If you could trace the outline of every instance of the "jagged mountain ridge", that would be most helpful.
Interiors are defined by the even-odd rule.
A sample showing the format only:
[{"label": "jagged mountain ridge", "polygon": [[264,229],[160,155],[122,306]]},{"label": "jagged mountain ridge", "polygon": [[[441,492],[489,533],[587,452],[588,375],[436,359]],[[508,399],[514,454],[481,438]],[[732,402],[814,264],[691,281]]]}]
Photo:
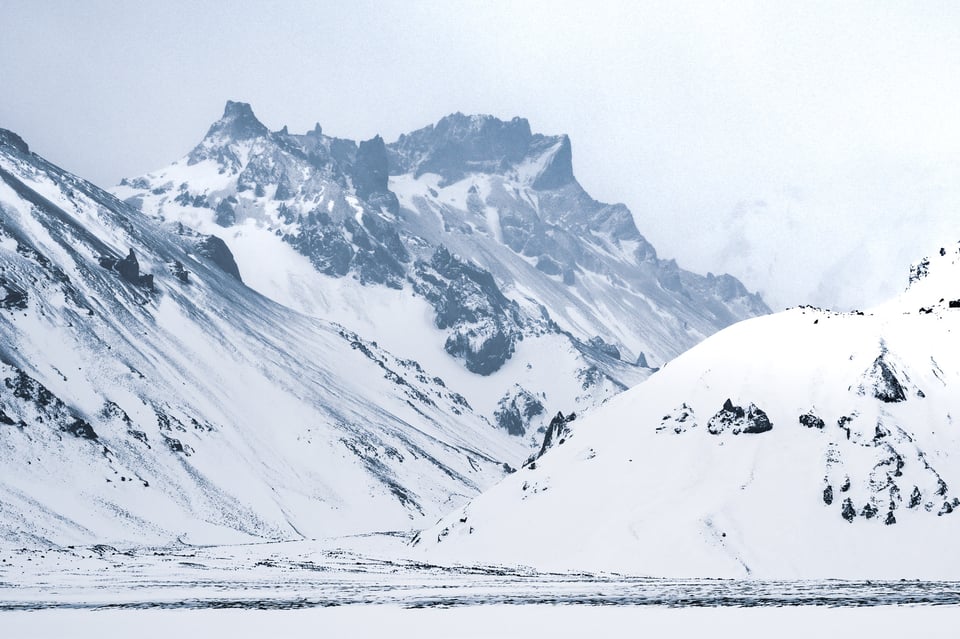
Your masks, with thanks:
[{"label": "jagged mountain ridge", "polygon": [[[699,276],[679,269],[674,261],[658,259],[624,206],[599,204],[587,195],[573,177],[571,144],[567,137],[533,134],[526,120],[455,114],[387,145],[380,137],[359,143],[326,136],[319,126],[304,135],[266,129],[247,104],[230,102],[196,149],[170,167],[120,184],[115,194],[158,219],[222,235],[237,256],[246,281],[258,291],[296,309],[360,328],[391,350],[424,363],[455,380],[482,414],[495,419],[500,406],[525,393],[537,396],[546,410],[521,429],[525,433],[545,426],[551,413],[587,409],[645,378],[652,369],[725,325],[769,310],[732,276]],[[451,356],[472,375],[462,375],[449,362]]]},{"label": "jagged mountain ridge", "polygon": [[960,458],[956,453],[960,438],[955,422],[960,410],[960,243],[913,267],[910,286],[901,297],[869,312],[837,313],[808,306],[742,322],[702,342],[641,384],[573,423],[558,415],[552,430],[559,439],[518,472],[419,535],[416,546],[434,562],[518,564],[552,568],[601,569],[655,576],[797,578],[956,578],[960,569],[953,547],[960,525]]},{"label": "jagged mountain ridge", "polygon": [[0,540],[17,543],[221,543],[407,528],[423,517],[433,518],[510,471],[505,462],[524,457],[525,447],[475,412],[463,396],[416,362],[395,356],[344,326],[308,317],[273,302],[245,286],[228,247],[217,237],[199,234],[181,225],[161,226],[109,194],[41,159],[15,134],[0,129],[0,464]]}]

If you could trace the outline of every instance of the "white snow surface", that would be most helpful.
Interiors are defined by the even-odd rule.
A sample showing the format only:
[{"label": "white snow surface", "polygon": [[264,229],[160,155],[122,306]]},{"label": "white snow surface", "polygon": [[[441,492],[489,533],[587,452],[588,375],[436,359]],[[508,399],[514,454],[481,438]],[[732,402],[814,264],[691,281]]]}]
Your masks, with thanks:
[{"label": "white snow surface", "polygon": [[[200,254],[201,235],[157,224],[104,192],[31,154],[0,151],[0,511],[0,540],[29,545],[100,543],[230,543],[239,541],[289,539],[381,529],[407,529],[423,525],[502,477],[505,463],[518,464],[527,454],[527,444],[492,426],[434,373],[387,351],[343,326],[299,313],[257,294]],[[152,288],[127,280],[99,260],[123,258],[133,249],[141,274],[153,275]],[[186,282],[175,276],[177,262],[188,271]],[[22,308],[10,291],[26,293]]]},{"label": "white snow surface", "polygon": [[710,608],[541,606],[502,605],[412,609],[400,605],[335,607],[292,610],[54,610],[0,613],[6,636],[13,638],[60,639],[67,627],[77,639],[100,639],[135,635],[142,639],[167,639],[172,636],[226,636],[240,638],[329,636],[338,637],[413,639],[456,637],[460,639],[524,639],[535,636],[578,639],[585,636],[635,637],[640,628],[647,637],[694,637],[708,634],[717,639],[763,639],[773,636],[783,639],[805,639],[809,637],[894,636],[922,636],[929,639],[952,639],[959,610],[955,606],[934,608],[893,606],[877,608]]},{"label": "white snow surface", "polygon": [[[951,308],[950,300],[960,300],[960,245],[952,244],[928,262],[926,271],[903,296],[867,313],[838,313],[807,307],[741,322],[704,341],[643,382],[572,425],[573,433],[545,455],[420,534],[417,544],[424,556],[438,562],[523,564],[543,568],[602,570],[660,576],[811,578],[960,578],[960,556],[954,550],[960,527],[957,496],[960,483],[960,308]],[[764,432],[742,432],[743,422],[719,433],[715,416],[728,400],[746,411],[752,404],[765,412],[773,428]]]}]

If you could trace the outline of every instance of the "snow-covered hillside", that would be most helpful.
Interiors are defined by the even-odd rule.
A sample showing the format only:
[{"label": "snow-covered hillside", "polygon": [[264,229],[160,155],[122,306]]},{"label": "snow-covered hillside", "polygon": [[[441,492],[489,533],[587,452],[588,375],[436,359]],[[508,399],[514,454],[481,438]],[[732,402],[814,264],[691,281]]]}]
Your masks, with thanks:
[{"label": "snow-covered hillside", "polygon": [[246,103],[228,102],[223,115],[188,155],[165,169],[123,182],[113,193],[159,220],[223,237],[236,258],[245,282],[259,292],[296,310],[353,327],[398,355],[418,361],[458,388],[480,414],[533,445],[555,411],[584,411],[646,378],[654,368],[726,325],[769,311],[732,276],[695,275],[658,256],[638,231],[626,207],[595,202],[573,178],[569,138],[533,134],[527,121],[455,114],[387,145],[380,137],[358,143],[325,135],[319,126],[303,135],[267,130]]},{"label": "snow-covered hillside", "polygon": [[960,300],[960,245],[954,244],[912,268],[909,288],[901,297],[868,313],[836,313],[807,306],[735,324],[682,355],[644,382],[580,420],[555,420],[552,445],[540,458],[419,535],[416,546],[435,561],[510,563],[679,576],[958,578],[960,562],[955,546],[960,530]]},{"label": "snow-covered hillside", "polygon": [[265,298],[243,284],[230,251],[220,239],[176,225],[162,226],[103,191],[37,157],[17,135],[0,129],[0,467],[0,539],[20,543],[191,543],[300,537],[409,527],[431,520],[503,476],[526,454],[526,446],[476,413],[466,399],[440,377],[414,361],[399,358],[346,327],[303,315]]}]

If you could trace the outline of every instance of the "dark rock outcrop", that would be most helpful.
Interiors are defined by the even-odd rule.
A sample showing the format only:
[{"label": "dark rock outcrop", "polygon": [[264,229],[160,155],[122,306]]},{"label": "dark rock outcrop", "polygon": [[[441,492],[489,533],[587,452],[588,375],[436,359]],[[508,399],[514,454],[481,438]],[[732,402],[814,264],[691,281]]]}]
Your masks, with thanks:
[{"label": "dark rock outcrop", "polygon": [[801,415],[799,418],[799,423],[808,428],[816,428],[821,430],[825,428],[825,421],[812,412]]},{"label": "dark rock outcrop", "polygon": [[468,370],[483,375],[488,375],[498,370],[513,354],[516,341],[521,339],[519,307],[504,296],[489,272],[461,260],[441,246],[434,253],[429,262],[418,261],[415,265],[414,276],[411,280],[415,291],[429,301],[436,311],[435,324],[438,329],[452,329],[444,348],[450,355],[463,359]]},{"label": "dark rock outcrop", "polygon": [[556,416],[552,419],[545,432],[543,443],[538,451],[530,456],[526,461],[523,466],[531,469],[535,468],[535,462],[541,457],[551,448],[557,445],[562,445],[571,435],[570,423],[576,420],[576,413],[571,413],[565,417],[562,412],[558,412]]},{"label": "dark rock outcrop", "polygon": [[765,412],[752,403],[746,410],[736,405],[728,398],[721,409],[707,423],[708,432],[717,435],[729,430],[735,435],[740,434],[758,434],[772,430],[772,424]]},{"label": "dark rock outcrop", "polygon": [[204,238],[199,244],[196,251],[201,255],[209,259],[222,270],[242,283],[242,279],[236,262],[232,253],[223,240],[216,236],[212,235]]},{"label": "dark rock outcrop", "polygon": [[28,300],[28,292],[7,279],[0,277],[0,309],[9,309],[22,310],[26,309]]},{"label": "dark rock outcrop", "polygon": [[494,418],[498,426],[504,429],[510,434],[516,436],[522,436],[528,431],[531,420],[544,413],[544,406],[538,397],[518,385],[517,384],[499,400],[497,409],[494,413]]},{"label": "dark rock outcrop", "polygon": [[119,259],[107,256],[101,257],[99,261],[100,265],[108,269],[114,270],[126,281],[137,286],[151,290],[153,291],[154,279],[152,274],[140,274],[140,267],[134,251],[131,247],[126,257]]},{"label": "dark rock outcrop", "polygon": [[864,380],[859,389],[859,394],[864,395],[869,392],[877,399],[886,403],[895,403],[905,401],[907,397],[906,389],[899,379],[891,364],[887,360],[887,353],[884,348],[881,354],[874,361],[870,368],[864,375]]}]

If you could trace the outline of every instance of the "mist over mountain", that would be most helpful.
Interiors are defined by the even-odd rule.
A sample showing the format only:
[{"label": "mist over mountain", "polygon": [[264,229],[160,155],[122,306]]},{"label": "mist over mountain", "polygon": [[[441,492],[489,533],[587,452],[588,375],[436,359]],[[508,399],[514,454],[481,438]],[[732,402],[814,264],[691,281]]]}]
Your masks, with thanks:
[{"label": "mist over mountain", "polygon": [[511,407],[519,397],[534,397],[543,408],[513,431],[540,433],[555,412],[588,408],[648,376],[651,370],[718,329],[740,319],[769,311],[762,300],[729,275],[697,275],[679,268],[673,260],[661,260],[636,227],[628,208],[594,201],[573,176],[570,138],[533,133],[527,120],[455,113],[388,144],[380,137],[358,142],[327,136],[319,124],[304,134],[267,130],[248,104],[231,101],[197,146],[170,167],[123,182],[113,193],[155,219],[222,236],[233,252],[248,285],[293,309],[355,327],[396,353],[423,362],[458,384],[470,402],[495,422],[515,423],[520,417]]}]

